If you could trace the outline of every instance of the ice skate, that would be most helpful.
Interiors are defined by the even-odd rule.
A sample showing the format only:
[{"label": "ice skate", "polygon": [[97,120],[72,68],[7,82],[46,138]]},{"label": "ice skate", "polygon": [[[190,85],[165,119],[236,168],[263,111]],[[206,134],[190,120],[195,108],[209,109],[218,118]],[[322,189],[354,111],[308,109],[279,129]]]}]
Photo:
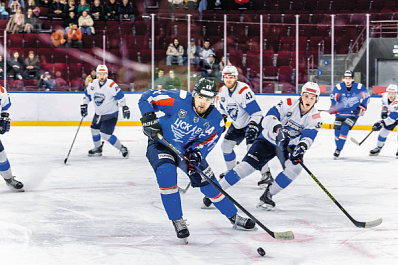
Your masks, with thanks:
[{"label": "ice skate", "polygon": [[122,145],[120,149],[120,153],[121,152],[123,157],[127,159],[128,157],[129,159],[129,153],[130,153],[128,149],[126,149],[128,148]]},{"label": "ice skate", "polygon": [[181,217],[180,219],[174,220],[172,222],[174,226],[176,233],[177,237],[181,239],[186,243],[184,244],[188,244],[188,238],[190,234],[184,219]]},{"label": "ice skate", "polygon": [[372,156],[377,156],[380,152],[381,151],[381,147],[375,147],[374,149],[370,150],[370,151],[369,155]]},{"label": "ice skate", "polygon": [[265,188],[269,185],[267,184],[271,184],[274,180],[269,169],[263,174],[262,173],[262,177],[261,179],[258,183],[258,186],[262,189],[267,189]]},{"label": "ice skate", "polygon": [[203,200],[203,204],[201,208],[204,209],[211,209],[215,207],[212,207],[212,202],[208,197],[204,197]]},{"label": "ice skate", "polygon": [[272,184],[269,184],[266,189],[264,193],[260,198],[260,202],[258,203],[257,208],[262,208],[266,210],[270,210],[275,207],[275,203],[272,199],[272,195],[270,193],[269,189]]},{"label": "ice skate", "polygon": [[9,179],[5,179],[5,181],[7,185],[10,189],[12,191],[24,192],[23,185],[23,183],[17,180],[15,180],[15,177],[13,177]]},{"label": "ice skate", "polygon": [[92,149],[88,151],[88,156],[102,156],[102,150],[104,142],[102,142],[102,143],[99,147],[95,148]]},{"label": "ice skate", "polygon": [[228,218],[233,226],[234,229],[243,229],[247,230],[254,229],[255,227],[255,222],[249,218],[247,218],[240,216],[237,214],[232,217]]},{"label": "ice skate", "polygon": [[333,155],[334,156],[334,160],[337,160],[339,158],[341,150],[336,149]]}]

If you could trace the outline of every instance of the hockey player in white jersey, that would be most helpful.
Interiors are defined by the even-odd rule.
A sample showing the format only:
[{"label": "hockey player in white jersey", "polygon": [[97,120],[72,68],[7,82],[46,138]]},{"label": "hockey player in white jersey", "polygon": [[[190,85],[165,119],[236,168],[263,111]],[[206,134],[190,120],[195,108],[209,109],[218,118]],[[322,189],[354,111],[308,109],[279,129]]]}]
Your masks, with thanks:
[{"label": "hockey player in white jersey", "polygon": [[[238,81],[238,69],[234,66],[226,66],[222,72],[224,83],[219,92],[220,108],[221,113],[226,120],[228,116],[232,121],[231,125],[226,133],[221,145],[222,150],[228,171],[232,169],[236,164],[236,155],[234,151],[234,147],[246,139],[247,149],[248,150],[261,131],[261,127],[262,111],[256,100],[254,93],[248,84]],[[259,183],[259,186],[265,185],[273,180],[268,167],[266,164],[262,170],[261,169],[262,178]]]},{"label": "hockey player in white jersey", "polygon": [[123,111],[123,118],[130,119],[130,110],[126,104],[126,100],[123,92],[113,80],[107,79],[108,75],[108,70],[106,65],[98,65],[96,70],[97,74],[97,79],[91,81],[85,91],[85,96],[83,100],[83,104],[81,106],[81,115],[84,117],[88,115],[88,102],[93,101],[95,109],[95,114],[91,126],[92,137],[94,144],[94,148],[88,151],[88,156],[102,156],[103,141],[101,145],[101,138],[109,142],[113,146],[120,151],[124,158],[129,158],[129,152],[127,148],[121,144],[117,137],[113,133],[118,120],[119,106],[121,106]]},{"label": "hockey player in white jersey", "polygon": [[[10,190],[24,192],[23,185],[21,182],[16,180],[12,174],[11,167],[2,143],[0,139],[0,172]],[[1,107],[0,124],[0,134],[4,134],[10,130],[10,120],[8,110],[11,106],[11,102],[7,93],[6,89],[0,86],[0,103]]]},{"label": "hockey player in white jersey", "polygon": [[[386,91],[383,95],[382,99],[382,103],[381,120],[375,123],[372,128],[373,131],[380,131],[377,142],[377,146],[371,150],[369,155],[373,156],[377,156],[380,152],[384,145],[388,135],[390,131],[391,131],[397,126],[398,122],[398,95],[397,97],[398,88],[396,84],[391,84],[387,87]],[[398,158],[398,151],[397,149],[396,157]]]},{"label": "hockey player in white jersey", "polygon": [[[322,126],[322,120],[319,112],[314,106],[319,96],[320,92],[319,86],[316,83],[308,82],[303,86],[300,98],[288,98],[284,99],[278,104],[270,109],[262,121],[262,125],[263,129],[261,134],[254,142],[241,163],[237,165],[225,175],[224,179],[219,182],[222,188],[226,189],[252,173],[256,170],[260,170],[270,160],[277,156],[280,161],[284,170],[277,175],[274,181],[269,184],[264,193],[260,198],[259,207],[267,209],[275,207],[272,197],[288,186],[300,173],[302,168],[297,161],[303,161],[304,153],[310,148],[318,132]],[[293,151],[288,153],[288,146]]]}]

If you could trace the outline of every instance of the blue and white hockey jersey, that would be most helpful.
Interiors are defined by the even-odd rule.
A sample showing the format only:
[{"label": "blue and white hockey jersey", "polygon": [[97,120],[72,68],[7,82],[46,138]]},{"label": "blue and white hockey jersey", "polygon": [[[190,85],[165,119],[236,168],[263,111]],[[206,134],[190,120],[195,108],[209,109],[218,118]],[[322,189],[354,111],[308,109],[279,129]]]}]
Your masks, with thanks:
[{"label": "blue and white hockey jersey", "polygon": [[309,148],[312,144],[318,132],[322,126],[322,120],[319,112],[314,106],[310,111],[303,115],[301,115],[300,104],[299,98],[286,98],[268,111],[262,122],[263,129],[262,136],[270,142],[276,145],[276,133],[273,132],[274,126],[281,124],[283,128],[289,129],[290,140],[289,145],[296,145],[300,142],[306,143]]},{"label": "blue and white hockey jersey", "polygon": [[239,81],[237,81],[236,87],[232,93],[230,93],[228,88],[225,85],[221,87],[219,92],[220,112],[225,115],[229,116],[232,120],[233,126],[237,129],[241,129],[247,126],[250,121],[254,121],[258,124],[262,117],[262,112],[256,100],[254,92],[251,89],[247,84]]},{"label": "blue and white hockey jersey", "polygon": [[95,113],[98,115],[108,115],[116,113],[119,109],[119,105],[122,107],[126,105],[126,101],[123,92],[113,80],[107,79],[101,87],[99,79],[95,79],[90,82],[85,91],[85,96],[83,102],[84,104],[88,104],[90,101],[94,101]]},{"label": "blue and white hockey jersey", "polygon": [[382,105],[383,107],[387,107],[389,114],[387,118],[383,120],[387,127],[388,126],[392,124],[396,121],[398,120],[398,96],[393,100],[395,101],[390,102],[388,98],[388,93],[384,93],[382,99]]},{"label": "blue and white hockey jersey", "polygon": [[160,90],[152,89],[144,92],[139,101],[139,107],[142,115],[149,112],[153,112],[162,111],[165,115],[159,118],[159,122],[162,128],[164,138],[168,141],[183,153],[190,147],[194,148],[198,147],[205,158],[219,140],[225,126],[223,118],[219,111],[215,108],[208,114],[206,118],[199,117],[194,110],[193,105],[193,97],[191,93],[181,90]]},{"label": "blue and white hockey jersey", "polygon": [[343,82],[336,85],[333,90],[330,96],[331,102],[331,106],[337,109],[338,112],[335,117],[357,116],[358,118],[359,114],[357,108],[361,106],[366,110],[369,100],[370,96],[368,90],[361,83],[357,83],[353,82],[352,86],[350,91],[348,91],[346,86],[344,82]]},{"label": "blue and white hockey jersey", "polygon": [[6,89],[4,87],[0,86],[0,97],[1,113],[6,112],[7,112],[11,105],[11,100],[10,102],[9,96]]}]

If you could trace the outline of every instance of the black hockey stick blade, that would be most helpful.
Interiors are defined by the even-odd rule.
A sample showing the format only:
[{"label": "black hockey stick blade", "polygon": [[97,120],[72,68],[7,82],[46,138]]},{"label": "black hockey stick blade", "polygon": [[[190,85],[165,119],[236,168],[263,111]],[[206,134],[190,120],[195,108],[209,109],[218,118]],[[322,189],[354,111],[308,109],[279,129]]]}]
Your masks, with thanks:
[{"label": "black hockey stick blade", "polygon": [[[269,229],[256,218],[227,193],[226,191],[219,186],[199,168],[200,167],[195,166],[196,171],[199,173],[212,185],[221,193],[227,198],[238,208],[243,212],[249,217],[265,231],[271,236],[276,239],[286,240],[290,240],[294,239],[294,235],[292,231],[282,232],[274,232]],[[158,133],[158,141],[167,147],[171,150],[182,160],[188,160],[182,153],[165,139],[162,135]]]}]

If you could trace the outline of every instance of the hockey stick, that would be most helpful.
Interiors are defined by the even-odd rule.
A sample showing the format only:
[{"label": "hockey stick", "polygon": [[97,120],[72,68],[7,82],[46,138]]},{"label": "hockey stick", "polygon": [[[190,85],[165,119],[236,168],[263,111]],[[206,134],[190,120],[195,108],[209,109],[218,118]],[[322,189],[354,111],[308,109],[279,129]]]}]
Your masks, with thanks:
[{"label": "hockey stick", "polygon": [[185,187],[187,188],[184,188],[178,187],[179,191],[184,194],[185,194],[191,185],[190,186],[190,181],[187,186]]},{"label": "hockey stick", "polygon": [[311,172],[303,163],[302,161],[298,160],[299,163],[312,178],[322,189],[329,197],[338,207],[351,221],[355,226],[363,228],[369,228],[377,226],[381,224],[382,223],[382,219],[380,218],[376,220],[368,222],[360,222],[354,219],[340,204],[329,192],[320,182]]},{"label": "hockey stick", "polygon": [[64,164],[66,164],[70,154],[76,138],[81,126],[82,122],[84,118],[83,116],[80,122],[76,133],[70,148],[67,156],[64,161]]},{"label": "hockey stick", "polygon": [[[256,218],[249,212],[244,208],[235,200],[212,180],[212,179],[205,174],[199,167],[195,166],[195,170],[201,174],[208,181],[221,193],[240,209],[256,223],[270,235],[275,239],[290,240],[294,239],[294,235],[292,231],[282,232],[274,232],[269,229],[264,225]],[[157,135],[159,143],[160,142],[171,150],[182,160],[188,160],[182,153],[165,139],[159,132]]]},{"label": "hockey stick", "polygon": [[352,137],[350,139],[352,142],[359,146],[373,133],[373,129],[361,142],[358,142],[357,140]]}]

